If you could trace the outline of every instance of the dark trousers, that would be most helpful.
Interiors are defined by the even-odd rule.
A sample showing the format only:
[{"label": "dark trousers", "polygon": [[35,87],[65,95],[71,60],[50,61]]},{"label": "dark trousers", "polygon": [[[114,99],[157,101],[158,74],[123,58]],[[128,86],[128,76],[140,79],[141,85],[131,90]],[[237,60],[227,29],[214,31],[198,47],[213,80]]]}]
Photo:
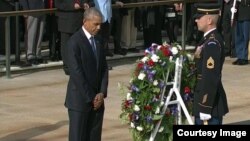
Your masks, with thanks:
[{"label": "dark trousers", "polygon": [[108,45],[110,34],[110,23],[107,21],[101,24],[101,28],[99,32],[98,33],[98,34],[101,38],[105,49],[108,50],[109,49]]},{"label": "dark trousers", "polygon": [[248,49],[249,37],[250,25],[250,21],[238,21],[236,22],[235,39],[235,44],[236,54],[238,59],[248,60]]},{"label": "dark trousers", "polygon": [[59,34],[60,35],[58,31],[57,22],[57,17],[53,14],[48,14],[46,18],[46,25],[47,35],[49,39],[50,58],[53,59],[58,59],[58,61],[61,57],[60,44],[59,46],[60,40]]},{"label": "dark trousers", "polygon": [[179,25],[178,24],[177,19],[177,17],[174,17],[170,18],[166,18],[166,25],[165,27],[169,38],[169,42],[172,43],[177,42],[177,36],[178,34],[175,30],[175,26]]},{"label": "dark trousers", "polygon": [[234,29],[235,28],[231,27],[231,10],[230,10],[232,5],[230,4],[228,4],[224,3],[224,6],[222,20],[222,25],[223,35],[225,43],[225,47],[224,50],[225,54],[229,54],[231,55],[235,54],[234,39],[235,41],[234,36]]},{"label": "dark trousers", "polygon": [[143,31],[144,43],[144,47],[145,49],[151,46],[152,43],[155,43],[160,45],[161,44],[162,44],[161,28],[155,26],[151,26],[148,28],[144,28]]},{"label": "dark trousers", "polygon": [[122,23],[123,15],[120,14],[120,10],[119,9],[115,9],[114,11],[113,9],[113,15],[111,25],[111,33],[113,37],[114,41],[114,50],[117,51],[121,49],[121,39]]},{"label": "dark trousers", "polygon": [[190,42],[195,41],[194,33],[195,34],[196,34],[195,31],[194,27],[196,27],[195,19],[193,18],[194,12],[195,14],[194,8],[195,10],[194,5],[193,3],[187,3],[186,10],[187,15],[186,16],[186,22],[187,26],[186,29],[187,33],[186,31],[187,37],[186,35],[187,40],[185,40],[189,43],[192,43]]},{"label": "dark trousers", "polygon": [[84,111],[82,112],[69,109],[68,111],[69,119],[69,141],[101,141],[101,137],[103,120],[104,110],[104,105],[97,110],[93,110],[93,108],[89,111]]},{"label": "dark trousers", "polygon": [[160,7],[156,6],[158,7],[151,7],[146,9],[148,10],[143,11],[143,29],[144,47],[145,49],[151,46],[152,43],[161,44],[162,44],[162,37],[161,33],[162,25],[163,21],[162,23],[163,18],[162,20],[163,15],[162,17],[160,10]]},{"label": "dark trousers", "polygon": [[[217,118],[213,117],[209,120],[208,121],[208,125],[222,125],[222,122],[223,118],[221,117],[215,117]],[[204,124],[203,120],[200,120],[200,117],[195,117],[195,125],[204,125]]]}]

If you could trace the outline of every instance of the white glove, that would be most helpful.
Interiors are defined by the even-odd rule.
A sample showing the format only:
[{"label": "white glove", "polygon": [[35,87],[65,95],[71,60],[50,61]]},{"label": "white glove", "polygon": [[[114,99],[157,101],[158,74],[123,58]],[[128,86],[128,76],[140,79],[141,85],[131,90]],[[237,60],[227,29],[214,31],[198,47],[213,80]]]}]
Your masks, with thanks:
[{"label": "white glove", "polygon": [[200,113],[200,119],[203,120],[207,120],[211,119],[211,115],[210,114]]}]

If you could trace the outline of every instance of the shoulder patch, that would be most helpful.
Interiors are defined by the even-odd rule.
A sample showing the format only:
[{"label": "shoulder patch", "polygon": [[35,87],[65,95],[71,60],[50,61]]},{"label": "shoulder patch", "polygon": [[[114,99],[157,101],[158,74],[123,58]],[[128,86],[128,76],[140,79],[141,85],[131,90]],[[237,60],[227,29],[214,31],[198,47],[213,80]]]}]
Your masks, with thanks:
[{"label": "shoulder patch", "polygon": [[210,56],[208,60],[207,61],[207,68],[209,69],[213,69],[214,67],[214,59]]},{"label": "shoulder patch", "polygon": [[218,44],[214,41],[210,41],[206,44],[211,45],[215,45]]},{"label": "shoulder patch", "polygon": [[211,34],[208,38],[206,43],[204,43],[208,46],[216,46],[221,47],[221,46],[220,42],[216,39],[215,34]]}]

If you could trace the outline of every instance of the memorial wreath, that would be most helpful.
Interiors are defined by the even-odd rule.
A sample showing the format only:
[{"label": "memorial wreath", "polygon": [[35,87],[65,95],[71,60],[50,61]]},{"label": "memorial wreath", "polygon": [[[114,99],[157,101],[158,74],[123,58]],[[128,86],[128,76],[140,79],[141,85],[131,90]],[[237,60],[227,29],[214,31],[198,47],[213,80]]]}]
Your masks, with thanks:
[{"label": "memorial wreath", "polygon": [[[130,81],[128,86],[120,85],[120,89],[125,98],[123,99],[121,108],[122,112],[120,115],[120,119],[122,119],[123,123],[129,124],[132,137],[134,141],[145,141],[149,140],[151,134],[155,127],[157,123],[161,120],[160,127],[157,134],[155,138],[156,141],[165,141],[169,140],[172,134],[172,126],[178,123],[177,122],[176,118],[179,112],[176,105],[170,105],[164,114],[161,113],[167,95],[170,89],[171,85],[168,87],[167,82],[174,80],[175,65],[175,61],[178,57],[183,56],[181,83],[180,92],[184,102],[190,114],[192,113],[192,102],[193,98],[192,91],[194,86],[195,78],[192,74],[194,70],[194,65],[191,55],[185,52],[180,45],[176,44],[170,44],[164,43],[161,45],[153,44],[148,48],[145,51],[144,57],[136,62],[136,65],[132,73],[132,77]],[[166,77],[168,71],[169,77]],[[171,99],[175,99],[174,95]]]}]

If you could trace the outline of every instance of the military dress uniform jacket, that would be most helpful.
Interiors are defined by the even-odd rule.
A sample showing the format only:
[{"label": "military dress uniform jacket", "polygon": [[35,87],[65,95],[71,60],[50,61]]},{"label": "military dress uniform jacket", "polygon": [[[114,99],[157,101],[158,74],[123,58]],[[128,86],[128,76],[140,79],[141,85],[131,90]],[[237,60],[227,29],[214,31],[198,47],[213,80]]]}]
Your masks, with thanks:
[{"label": "military dress uniform jacket", "polygon": [[217,30],[213,30],[205,37],[204,37],[201,45],[197,47],[195,54],[196,65],[197,69],[197,83],[195,88],[194,99],[194,116],[199,116],[200,111],[202,113],[211,114],[212,117],[221,117],[227,113],[228,113],[228,108],[226,95],[221,81],[221,73],[225,57],[223,51],[224,53],[224,46],[223,41],[221,36]]}]

